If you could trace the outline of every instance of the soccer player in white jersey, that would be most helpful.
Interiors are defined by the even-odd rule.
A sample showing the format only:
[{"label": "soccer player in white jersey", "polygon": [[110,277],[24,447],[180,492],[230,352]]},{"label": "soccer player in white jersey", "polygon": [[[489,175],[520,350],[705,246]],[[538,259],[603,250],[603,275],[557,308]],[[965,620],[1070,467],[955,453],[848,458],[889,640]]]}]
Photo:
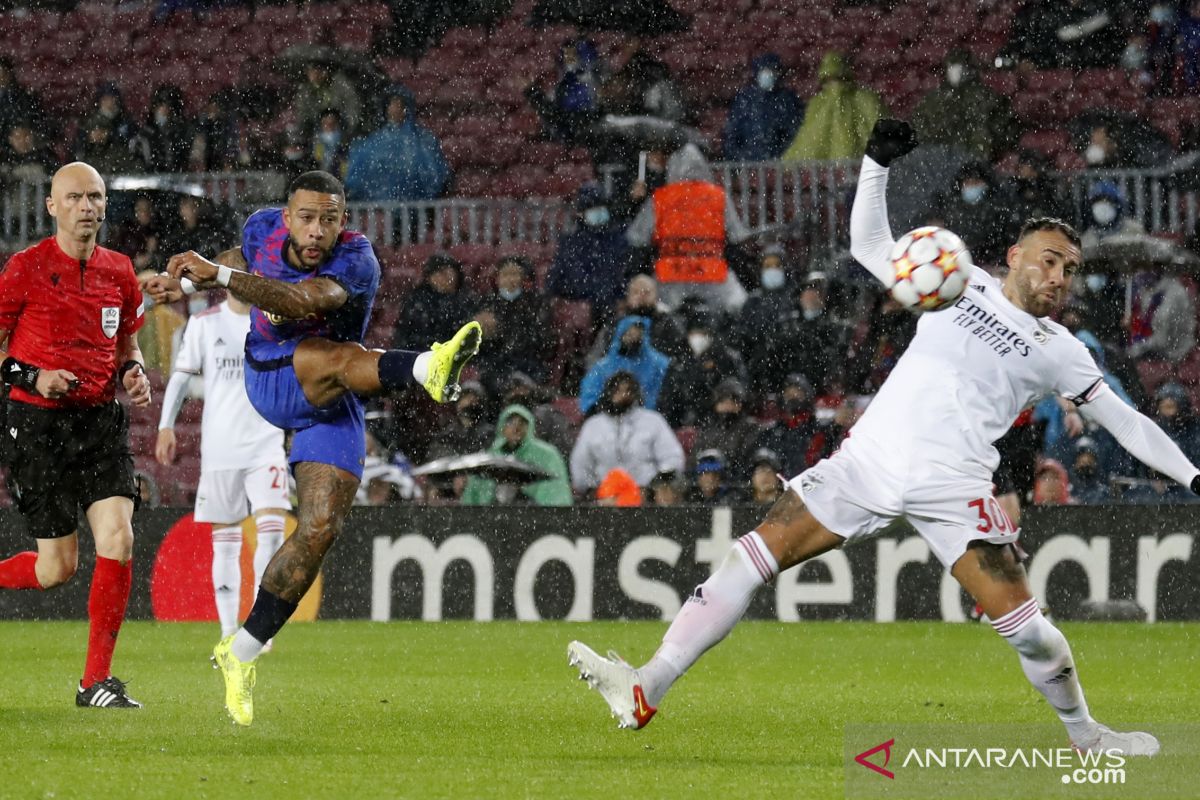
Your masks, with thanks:
[{"label": "soccer player in white jersey", "polygon": [[212,523],[213,560],[212,577],[216,604],[223,638],[238,630],[241,578],[242,520],[252,512],[256,527],[256,547],[253,560],[256,588],[261,582],[263,571],[284,540],[286,512],[291,508],[283,431],[266,422],[250,405],[243,379],[244,346],[250,324],[249,305],[230,294],[225,301],[190,318],[165,393],[156,446],[156,460],[165,465],[174,462],[176,454],[175,420],[183,404],[191,376],[204,376],[204,405],[201,429],[201,475],[196,497],[194,520]]},{"label": "soccer player in white jersey", "polygon": [[[1059,715],[1073,744],[1081,750],[1116,750],[1128,755],[1155,755],[1160,745],[1150,733],[1117,733],[1096,722],[1089,712],[1066,638],[1040,611],[1012,545],[1018,534],[992,496],[992,474],[999,460],[993,444],[1027,405],[1052,392],[1068,398],[1145,464],[1200,493],[1200,472],[1153,422],[1120,400],[1108,388],[1084,345],[1047,316],[1062,303],[1081,260],[1079,237],[1066,223],[1046,218],[1030,221],[1007,253],[1008,272],[1002,283],[975,267],[965,294],[952,308],[922,315],[913,341],[839,451],[798,476],[757,529],[737,540],[720,566],[685,602],[650,661],[636,669],[613,654],[606,659],[577,641],[568,646],[569,661],[603,695],[622,727],[637,729],[647,724],[670,686],[707,650],[721,641],[740,619],[756,590],[783,570],[878,531],[897,517],[905,517],[964,588],[980,603],[998,633],[1016,650],[1025,675]],[[917,145],[910,125],[894,119],[878,122],[867,147],[851,217],[852,255],[888,287],[893,281],[889,255],[893,242],[886,216],[885,190],[889,163]]]}]

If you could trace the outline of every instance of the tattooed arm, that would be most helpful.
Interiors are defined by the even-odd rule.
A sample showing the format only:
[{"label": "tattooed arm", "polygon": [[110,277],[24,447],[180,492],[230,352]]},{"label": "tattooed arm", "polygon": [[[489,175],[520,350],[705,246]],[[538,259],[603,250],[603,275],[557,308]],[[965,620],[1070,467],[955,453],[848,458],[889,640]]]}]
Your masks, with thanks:
[{"label": "tattooed arm", "polygon": [[216,282],[222,267],[230,269],[228,288],[233,294],[263,311],[291,319],[301,319],[311,314],[324,314],[341,307],[349,299],[346,290],[334,280],[322,277],[311,278],[295,283],[252,275],[245,271],[247,263],[238,248],[221,252],[214,264],[193,251],[172,256],[167,265],[169,276],[177,279],[186,277],[206,288]]}]

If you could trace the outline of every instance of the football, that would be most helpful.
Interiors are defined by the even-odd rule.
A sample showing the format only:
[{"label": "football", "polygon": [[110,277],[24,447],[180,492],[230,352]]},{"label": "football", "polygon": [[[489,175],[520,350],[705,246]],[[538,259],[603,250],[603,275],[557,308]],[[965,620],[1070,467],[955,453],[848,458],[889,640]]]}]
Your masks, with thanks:
[{"label": "football", "polygon": [[949,230],[933,226],[925,226],[907,233],[896,242],[891,253],[894,281],[890,289],[892,297],[903,306],[914,311],[935,311],[955,303],[965,290],[972,262],[970,254],[961,238]]}]

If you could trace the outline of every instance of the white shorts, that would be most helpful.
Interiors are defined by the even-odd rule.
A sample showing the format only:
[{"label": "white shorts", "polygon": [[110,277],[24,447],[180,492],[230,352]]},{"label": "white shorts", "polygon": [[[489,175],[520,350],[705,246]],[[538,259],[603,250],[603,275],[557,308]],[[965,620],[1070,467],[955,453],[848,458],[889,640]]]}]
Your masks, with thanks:
[{"label": "white shorts", "polygon": [[1019,532],[995,499],[991,482],[963,476],[933,476],[909,485],[864,459],[842,450],[795,477],[788,484],[804,501],[809,511],[825,528],[851,542],[878,532],[899,517],[904,517],[927,543],[942,564],[949,569],[964,554],[971,542],[980,540],[1000,545],[1017,541]]},{"label": "white shorts", "polygon": [[239,522],[249,514],[268,508],[290,509],[288,466],[284,462],[244,469],[202,471],[196,497],[194,519],[198,522],[223,523]]}]

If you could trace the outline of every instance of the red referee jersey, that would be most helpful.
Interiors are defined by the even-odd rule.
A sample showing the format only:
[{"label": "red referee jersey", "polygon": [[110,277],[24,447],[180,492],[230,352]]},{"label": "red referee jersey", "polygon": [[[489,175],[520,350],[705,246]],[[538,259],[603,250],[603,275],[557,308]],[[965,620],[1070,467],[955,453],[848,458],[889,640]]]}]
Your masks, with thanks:
[{"label": "red referee jersey", "polygon": [[85,263],[64,253],[52,236],[12,256],[0,272],[0,329],[11,331],[6,352],[16,359],[40,368],[70,370],[80,381],[80,385],[62,398],[51,400],[13,386],[10,399],[45,408],[92,406],[113,400],[115,393],[116,351],[119,340],[137,331],[143,323],[141,294],[130,258],[99,246]]}]

